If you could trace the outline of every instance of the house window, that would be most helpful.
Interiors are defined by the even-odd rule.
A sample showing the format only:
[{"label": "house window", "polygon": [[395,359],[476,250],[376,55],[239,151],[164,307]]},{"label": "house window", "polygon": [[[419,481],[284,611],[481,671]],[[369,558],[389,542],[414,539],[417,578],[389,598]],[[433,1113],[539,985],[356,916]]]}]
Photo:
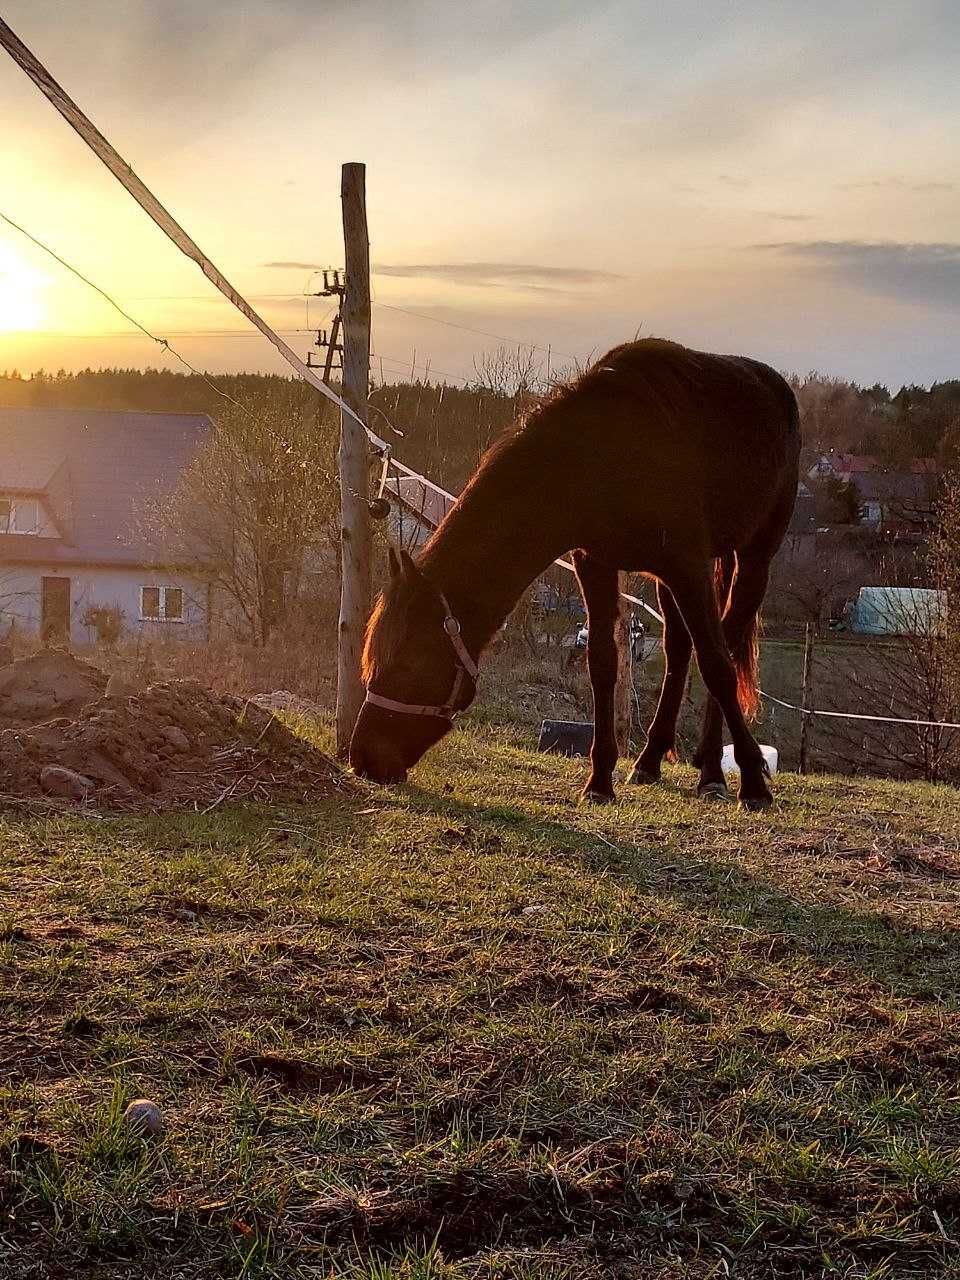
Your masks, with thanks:
[{"label": "house window", "polygon": [[183,592],[181,588],[166,586],[141,586],[140,591],[140,619],[147,621],[182,622],[184,618],[184,603]]},{"label": "house window", "polygon": [[39,502],[34,498],[8,498],[0,498],[0,533],[38,536],[42,532]]}]

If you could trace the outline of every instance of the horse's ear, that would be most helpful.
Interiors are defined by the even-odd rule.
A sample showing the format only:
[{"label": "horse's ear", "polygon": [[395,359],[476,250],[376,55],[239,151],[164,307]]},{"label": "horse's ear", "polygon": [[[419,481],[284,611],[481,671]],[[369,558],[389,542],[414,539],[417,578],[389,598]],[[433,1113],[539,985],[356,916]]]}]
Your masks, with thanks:
[{"label": "horse's ear", "polygon": [[391,544],[388,549],[388,555],[389,569],[391,578],[395,578],[401,575],[402,569],[401,562],[393,545]]},{"label": "horse's ear", "polygon": [[403,575],[412,581],[420,580],[420,572],[415,562],[409,552],[402,548],[399,552],[400,565]]}]

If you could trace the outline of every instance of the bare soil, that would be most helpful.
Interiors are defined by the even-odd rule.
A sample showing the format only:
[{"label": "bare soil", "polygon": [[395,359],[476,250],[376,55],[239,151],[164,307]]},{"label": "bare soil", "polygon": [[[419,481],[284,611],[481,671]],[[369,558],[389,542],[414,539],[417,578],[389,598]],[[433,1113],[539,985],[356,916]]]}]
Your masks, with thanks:
[{"label": "bare soil", "polygon": [[[61,650],[45,650],[0,669],[0,795],[34,800],[54,791],[59,801],[100,809],[211,808],[224,801],[298,799],[348,785],[334,762],[289,729],[269,709],[233,695],[219,695],[193,680],[168,680],[126,696],[107,696],[107,674]],[[70,770],[77,778],[64,780],[72,796],[63,796],[63,774],[56,789],[50,784],[49,768]]]}]

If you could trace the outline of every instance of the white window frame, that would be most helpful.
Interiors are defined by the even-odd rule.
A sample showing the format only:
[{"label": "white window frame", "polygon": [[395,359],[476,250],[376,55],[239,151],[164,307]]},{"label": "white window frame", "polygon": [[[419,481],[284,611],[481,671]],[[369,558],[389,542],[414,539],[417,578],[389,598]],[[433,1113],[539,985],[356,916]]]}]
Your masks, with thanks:
[{"label": "white window frame", "polygon": [[[1,530],[2,533],[19,536],[34,537],[43,536],[44,516],[43,510],[39,499],[35,497],[21,497],[13,495],[0,495],[0,500],[9,505],[9,516],[6,528]],[[31,528],[26,529],[18,527],[21,512],[28,507],[32,507],[33,515],[33,524]]]},{"label": "white window frame", "polygon": [[[185,622],[186,604],[186,594],[183,588],[175,585],[144,584],[139,587],[139,610],[141,622],[167,624],[181,624]],[[144,594],[146,590],[157,591],[159,595],[158,605],[159,611],[155,617],[144,613]],[[179,616],[171,617],[167,615],[167,592],[176,592],[180,595],[181,609]]]}]

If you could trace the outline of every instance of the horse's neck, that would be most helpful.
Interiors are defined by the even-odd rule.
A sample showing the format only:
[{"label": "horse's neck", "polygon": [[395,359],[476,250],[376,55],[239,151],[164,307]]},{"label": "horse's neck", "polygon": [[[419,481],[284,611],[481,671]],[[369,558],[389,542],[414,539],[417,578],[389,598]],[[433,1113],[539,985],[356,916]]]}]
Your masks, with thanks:
[{"label": "horse's neck", "polygon": [[572,494],[568,496],[569,477],[553,475],[547,458],[542,468],[532,468],[518,450],[508,451],[480,474],[431,540],[419,562],[431,580],[444,591],[463,626],[467,638],[479,651],[487,644],[516,605],[524,590],[558,557],[575,545]]}]

